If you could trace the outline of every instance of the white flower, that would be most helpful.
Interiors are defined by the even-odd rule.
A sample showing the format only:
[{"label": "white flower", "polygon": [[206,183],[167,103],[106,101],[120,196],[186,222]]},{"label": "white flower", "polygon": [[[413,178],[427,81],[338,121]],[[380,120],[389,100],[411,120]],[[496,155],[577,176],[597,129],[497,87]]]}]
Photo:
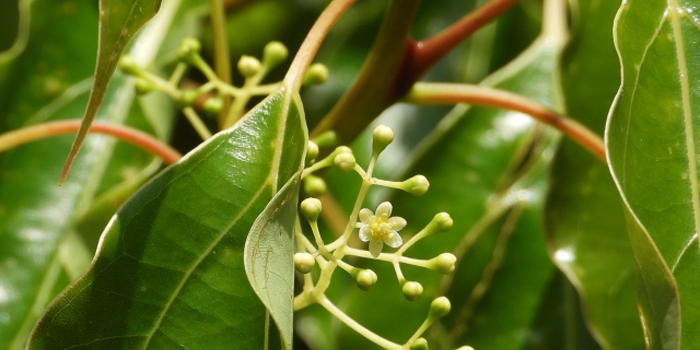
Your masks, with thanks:
[{"label": "white flower", "polygon": [[359,238],[365,242],[369,242],[369,250],[373,257],[377,257],[382,250],[384,242],[392,248],[400,247],[403,242],[401,237],[397,232],[406,226],[406,220],[400,217],[391,217],[392,209],[392,205],[388,202],[383,202],[377,208],[374,214],[370,209],[364,208],[359,213],[360,223]]}]

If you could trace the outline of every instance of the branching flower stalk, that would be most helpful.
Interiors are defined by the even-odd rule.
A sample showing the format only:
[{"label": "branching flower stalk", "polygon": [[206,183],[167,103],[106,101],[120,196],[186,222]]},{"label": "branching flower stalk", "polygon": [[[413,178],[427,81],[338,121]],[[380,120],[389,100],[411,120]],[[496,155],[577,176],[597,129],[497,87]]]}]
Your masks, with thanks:
[{"label": "branching flower stalk", "polygon": [[[450,311],[450,301],[444,297],[434,298],[427,317],[423,323],[405,343],[399,344],[384,338],[361,325],[333,304],[325,293],[338,266],[355,280],[359,288],[366,291],[373,287],[378,278],[374,270],[355,267],[343,260],[347,256],[387,262],[391,263],[405,298],[412,302],[423,294],[423,287],[418,281],[410,281],[404,275],[400,265],[406,264],[427,268],[443,274],[450,274],[455,270],[456,257],[450,253],[443,253],[431,259],[417,259],[404,256],[405,252],[416,243],[429,235],[449,230],[453,222],[448,213],[438,213],[427,226],[404,243],[398,232],[406,226],[406,219],[392,215],[393,208],[390,202],[382,202],[375,211],[361,207],[369,188],[376,185],[402,190],[415,195],[424,195],[430,186],[425,176],[417,175],[400,182],[387,181],[373,177],[373,171],[380,153],[394,140],[394,131],[383,125],[374,129],[372,156],[366,169],[357,164],[352,151],[346,146],[339,147],[324,159],[315,161],[320,148],[310,140],[307,155],[307,166],[302,175],[307,191],[319,196],[325,189],[324,181],[312,173],[324,168],[334,166],[344,172],[356,172],[362,179],[360,190],[342,235],[329,244],[323,241],[318,225],[318,219],[323,209],[320,199],[310,197],[302,201],[300,211],[309,223],[314,243],[303,234],[300,224],[296,227],[297,252],[294,256],[295,269],[304,275],[303,291],[294,298],[294,310],[300,310],[313,304],[319,304],[345,324],[374,343],[386,349],[428,349],[428,341],[420,336],[435,322]],[[368,243],[368,249],[359,249],[348,246],[349,239],[356,231],[361,241]],[[314,283],[310,273],[317,263],[320,269],[320,275]],[[385,245],[398,249],[392,253],[382,253]],[[467,346],[459,349],[472,349]]]}]

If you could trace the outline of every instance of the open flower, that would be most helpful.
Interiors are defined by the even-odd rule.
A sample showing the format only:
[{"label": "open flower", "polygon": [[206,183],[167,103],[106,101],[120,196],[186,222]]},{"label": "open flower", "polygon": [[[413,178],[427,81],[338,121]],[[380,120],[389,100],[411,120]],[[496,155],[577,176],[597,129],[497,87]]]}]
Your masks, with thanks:
[{"label": "open flower", "polygon": [[391,217],[392,209],[392,205],[388,202],[383,202],[377,208],[374,214],[370,209],[364,208],[359,213],[360,223],[359,238],[365,242],[369,242],[369,250],[373,257],[377,257],[382,250],[384,242],[392,248],[400,247],[403,242],[401,237],[397,232],[406,226],[406,220],[400,217]]}]

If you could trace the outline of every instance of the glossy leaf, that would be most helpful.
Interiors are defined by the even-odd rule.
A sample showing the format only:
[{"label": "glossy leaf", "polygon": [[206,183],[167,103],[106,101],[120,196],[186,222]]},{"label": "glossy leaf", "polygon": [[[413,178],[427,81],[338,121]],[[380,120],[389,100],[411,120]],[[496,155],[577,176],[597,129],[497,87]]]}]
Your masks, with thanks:
[{"label": "glossy leaf", "polygon": [[90,126],[94,120],[105,96],[109,83],[116,68],[118,61],[127,45],[142,26],[157,13],[160,6],[161,0],[99,0],[99,33],[96,64],[92,88],[80,129],[77,134],[60,179],[63,181],[87,134]]},{"label": "glossy leaf", "polygon": [[[548,245],[552,259],[578,290],[589,328],[604,349],[639,349],[645,346],[636,301],[635,266],[626,226],[624,206],[605,164],[569,139],[563,139],[557,153],[553,166],[545,216]],[[562,66],[562,83],[568,115],[602,135],[609,108],[620,85],[619,62],[615,52],[610,28],[620,4],[612,1],[579,0],[576,25],[571,41],[565,53]]]},{"label": "glossy leaf", "polygon": [[[619,190],[633,214],[642,226],[632,241],[636,259],[640,266],[640,274],[647,277],[642,286],[647,293],[640,293],[643,319],[650,343],[658,348],[671,349],[677,348],[692,349],[700,347],[700,336],[696,331],[700,325],[700,306],[698,299],[700,244],[696,236],[700,226],[700,188],[698,184],[698,120],[696,116],[700,102],[696,91],[700,82],[700,68],[697,64],[698,47],[696,43],[700,40],[699,17],[695,10],[698,6],[697,1],[657,0],[632,0],[622,3],[615,25],[615,40],[622,67],[622,86],[610,115],[606,132],[610,166]],[[676,293],[680,296],[680,314],[673,300]],[[671,277],[667,273],[672,273],[677,283],[677,293]],[[655,261],[661,264],[649,270]],[[659,253],[662,261],[655,259]]]},{"label": "glossy leaf", "polygon": [[[37,142],[0,154],[0,289],[4,297],[0,299],[0,349],[23,349],[30,331],[46,305],[69,281],[63,272],[59,275],[53,274],[61,265],[58,253],[64,234],[71,229],[81,208],[89,207],[95,195],[101,194],[95,187],[104,184],[112,186],[115,182],[106,180],[106,162],[112,159],[116,140],[96,136],[88,139],[86,149],[100,157],[85,157],[79,161],[79,168],[63,187],[56,186],[65,154],[70,146],[70,137],[61,137]],[[95,43],[94,27],[97,23],[96,8],[63,2],[37,2],[32,8],[31,35],[25,51],[9,64],[7,80],[0,81],[0,124],[3,130],[14,129],[34,123],[65,118],[73,118],[81,113],[87,98],[92,58],[83,51]],[[100,113],[97,118],[115,123],[140,123],[141,115],[129,113],[136,109],[132,81],[119,77],[107,94],[105,102],[107,113]],[[161,47],[161,39],[173,23],[180,23],[182,17],[177,14],[185,2],[178,1],[169,3],[167,12],[157,20],[159,28],[150,28],[138,41],[142,43],[137,51],[149,64]],[[120,154],[126,156],[109,169],[120,175],[125,168],[139,169],[152,158],[138,150],[131,149]],[[161,123],[168,124],[173,121],[167,114],[161,114]],[[185,30],[190,26],[181,26]]]},{"label": "glossy leaf", "polygon": [[49,349],[85,345],[108,348],[158,348],[176,346],[192,349],[260,349],[266,341],[266,309],[249,284],[245,274],[243,254],[244,243],[253,223],[285,181],[299,170],[306,141],[305,126],[300,108],[284,89],[264,101],[233,127],[214,136],[155,178],[127,202],[112,219],[101,239],[97,254],[89,270],[53,303],[35,329],[29,345],[29,349]]}]

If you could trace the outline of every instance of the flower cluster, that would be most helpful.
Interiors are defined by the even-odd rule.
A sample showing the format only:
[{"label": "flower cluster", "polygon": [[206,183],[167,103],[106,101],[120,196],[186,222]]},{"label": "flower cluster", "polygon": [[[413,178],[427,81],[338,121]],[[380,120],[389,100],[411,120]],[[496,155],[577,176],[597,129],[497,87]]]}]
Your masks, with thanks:
[{"label": "flower cluster", "polygon": [[[402,190],[415,195],[424,195],[430,186],[425,176],[417,175],[400,182],[383,180],[371,176],[380,153],[394,140],[394,132],[386,126],[378,126],[373,133],[373,154],[366,169],[358,165],[351,149],[343,146],[337,148],[322,160],[316,161],[320,146],[327,146],[335,139],[332,133],[322,135],[310,142],[307,151],[307,167],[302,174],[305,190],[310,197],[302,201],[300,211],[308,222],[314,237],[314,244],[299,229],[296,233],[298,251],[294,256],[295,269],[302,274],[304,279],[303,291],[293,299],[295,311],[316,303],[320,305],[374,343],[386,349],[428,349],[427,339],[420,337],[430,325],[450,311],[450,301],[443,296],[433,300],[429,313],[423,324],[405,344],[397,344],[382,337],[354,322],[348,323],[349,318],[326,297],[325,292],[337,267],[347,272],[362,290],[370,290],[379,279],[374,270],[356,267],[343,260],[347,255],[392,263],[405,298],[412,302],[423,294],[423,287],[419,282],[406,280],[400,265],[408,264],[431,269],[443,274],[450,274],[455,270],[456,257],[450,253],[443,253],[432,259],[425,260],[405,257],[405,251],[422,239],[432,234],[450,230],[453,221],[448,213],[439,213],[421,230],[405,242],[399,232],[407,225],[407,220],[398,216],[392,216],[393,206],[389,201],[378,205],[375,211],[361,207],[369,187],[375,185]],[[323,212],[322,201],[315,197],[322,195],[327,189],[325,181],[312,173],[332,165],[344,172],[354,171],[360,175],[362,182],[353,210],[342,234],[333,242],[326,244],[320,233],[317,221]],[[349,238],[356,233],[361,242],[367,243],[367,249],[358,249],[348,245]],[[320,269],[318,280],[314,281],[310,273],[317,264]],[[385,245],[397,249],[391,253],[382,252]],[[463,347],[458,350],[472,349]]]}]

